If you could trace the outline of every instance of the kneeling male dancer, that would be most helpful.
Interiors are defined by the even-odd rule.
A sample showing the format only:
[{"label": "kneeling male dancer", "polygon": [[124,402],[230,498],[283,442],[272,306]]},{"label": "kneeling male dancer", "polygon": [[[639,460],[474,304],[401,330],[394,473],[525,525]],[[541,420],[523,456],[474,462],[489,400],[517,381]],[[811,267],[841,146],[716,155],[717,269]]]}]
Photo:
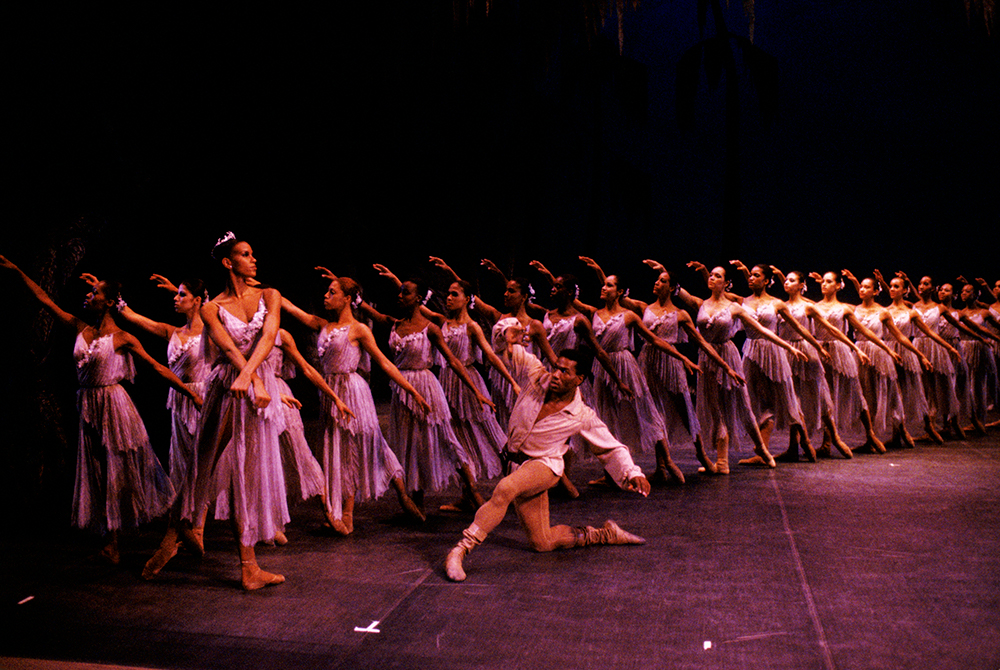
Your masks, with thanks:
[{"label": "kneeling male dancer", "polygon": [[558,483],[563,472],[563,458],[571,436],[581,434],[614,481],[624,489],[648,495],[651,486],[639,467],[634,464],[627,448],[613,436],[594,411],[582,402],[578,388],[591,368],[591,356],[582,350],[568,349],[561,351],[555,369],[547,374],[539,360],[518,345],[506,347],[510,366],[521,387],[521,392],[513,408],[509,422],[507,452],[514,469],[498,483],[491,497],[476,513],[474,523],[463,532],[463,538],[448,554],[445,565],[448,578],[454,581],[464,581],[463,560],[503,519],[512,502],[533,548],[541,552],[599,544],[642,544],[646,540],[623,530],[612,520],[599,529],[591,527],[549,526],[548,490]]}]

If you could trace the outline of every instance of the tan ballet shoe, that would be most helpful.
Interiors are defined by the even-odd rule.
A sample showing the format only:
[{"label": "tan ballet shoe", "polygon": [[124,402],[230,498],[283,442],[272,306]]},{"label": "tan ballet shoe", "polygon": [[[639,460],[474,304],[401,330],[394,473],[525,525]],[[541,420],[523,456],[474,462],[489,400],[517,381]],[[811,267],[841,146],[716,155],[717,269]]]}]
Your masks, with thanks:
[{"label": "tan ballet shoe", "polygon": [[283,583],[286,579],[283,575],[267,572],[261,569],[255,560],[245,560],[241,562],[241,581],[243,589],[249,591],[257,590],[266,586],[274,585]]},{"label": "tan ballet shoe", "polygon": [[177,554],[180,543],[178,539],[178,534],[176,528],[169,528],[159,547],[152,557],[148,560],[143,569],[141,575],[144,580],[152,580],[172,558]]}]

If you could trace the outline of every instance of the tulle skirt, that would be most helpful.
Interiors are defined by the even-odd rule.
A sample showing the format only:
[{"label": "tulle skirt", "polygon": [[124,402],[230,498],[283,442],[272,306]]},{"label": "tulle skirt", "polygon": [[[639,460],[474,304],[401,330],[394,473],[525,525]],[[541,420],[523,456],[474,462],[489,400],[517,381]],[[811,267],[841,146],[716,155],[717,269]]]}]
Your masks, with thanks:
[{"label": "tulle skirt", "polygon": [[922,371],[925,388],[925,397],[928,403],[930,417],[940,418],[943,422],[954,416],[958,415],[960,410],[958,398],[956,392],[956,368],[946,349],[936,342],[927,337],[916,337],[913,342],[917,349],[929,359],[933,367],[932,372]]},{"label": "tulle skirt", "polygon": [[271,399],[266,408],[258,410],[252,403],[253,389],[249,398],[237,398],[229,390],[238,373],[231,365],[217,365],[208,380],[193,467],[196,473],[193,495],[189,490],[181,491],[180,507],[183,518],[194,521],[211,502],[223,500],[216,508],[216,519],[228,518],[231,513],[235,520],[241,545],[250,546],[262,541],[271,541],[289,520],[279,438],[283,423],[279,388],[275,377],[259,368],[258,372]]},{"label": "tulle skirt", "polygon": [[80,416],[78,449],[71,522],[77,527],[90,529],[102,535],[109,531],[134,528],[167,511],[175,491],[151,447],[146,429],[130,397],[122,386],[115,384],[110,386],[81,388],[78,392],[78,407]]},{"label": "tulle skirt", "polygon": [[859,379],[858,360],[852,348],[839,340],[824,341],[824,347],[831,355],[830,363],[823,363],[834,407],[833,416],[839,432],[846,434],[857,431],[859,424],[861,412],[867,408]]},{"label": "tulle skirt", "polygon": [[[466,386],[451,367],[445,365],[440,372],[440,382],[446,396],[451,413],[453,429],[457,438],[465,448],[467,454],[472,458],[481,477],[492,478],[501,474],[501,466],[499,454],[506,443],[506,435],[497,421],[494,411],[480,403],[471,389]],[[473,383],[484,397],[489,397],[489,392],[484,381],[476,368],[472,366],[466,366],[466,370]]]},{"label": "tulle skirt", "polygon": [[763,339],[746,339],[743,349],[743,369],[751,402],[751,407],[759,423],[773,417],[775,421],[775,428],[784,429],[793,424],[803,424],[802,410],[795,392],[794,383],[787,353],[773,342]]},{"label": "tulle skirt", "polygon": [[[704,352],[700,350],[698,363],[701,370],[697,382],[697,416],[702,429],[702,438],[713,444],[719,439],[728,436],[731,447],[737,450],[744,444],[750,441],[750,437],[757,429],[756,420],[752,411],[747,388],[731,379],[722,368]],[[738,374],[742,374],[743,368],[738,350],[731,341],[712,345],[723,360]]]},{"label": "tulle skirt", "polygon": [[635,358],[630,351],[607,352],[617,376],[633,391],[633,398],[626,397],[612,380],[609,374],[598,362],[594,361],[594,394],[595,410],[614,436],[627,446],[633,454],[652,451],[658,441],[667,439],[666,428]]},{"label": "tulle skirt", "polygon": [[651,346],[644,346],[638,358],[640,367],[645,376],[649,390],[655,405],[662,417],[671,443],[692,442],[700,437],[700,427],[692,399],[685,368],[681,361]]},{"label": "tulle skirt", "polygon": [[[176,493],[181,491],[185,486],[196,447],[198,430],[201,412],[190,398],[171,387],[168,393],[167,407],[171,412],[171,436],[168,459],[170,479]],[[186,382],[187,386],[193,391],[203,396],[205,391],[205,382]]]},{"label": "tulle skirt", "polygon": [[390,441],[403,467],[407,484],[414,490],[439,491],[457,481],[457,468],[464,464],[470,466],[475,476],[475,464],[457,438],[451,425],[451,415],[443,389],[437,379],[430,370],[400,370],[404,377],[423,397],[431,407],[431,411],[422,416],[412,397],[392,382],[393,393],[390,408]]},{"label": "tulle skirt", "polygon": [[908,428],[915,430],[922,426],[924,418],[929,412],[922,380],[923,370],[915,353],[907,349],[895,341],[888,341],[886,345],[902,357],[902,365],[897,366],[898,380],[903,402],[905,420]]},{"label": "tulle skirt", "polygon": [[997,387],[997,369],[992,350],[989,346],[977,340],[963,340],[960,341],[959,351],[967,366],[969,375],[969,386],[972,399],[971,413],[985,424],[987,411],[992,399],[990,391]]},{"label": "tulle skirt", "polygon": [[333,517],[338,519],[342,517],[342,499],[353,495],[356,502],[378,498],[388,489],[392,480],[403,475],[403,470],[396,456],[386,441],[379,425],[377,412],[369,385],[355,372],[326,375],[326,382],[355,415],[347,421],[338,411],[335,404],[325,395],[321,396],[321,415],[324,421],[323,441],[321,458],[324,476],[327,508]]},{"label": "tulle skirt", "polygon": [[[324,492],[324,477],[322,468],[313,453],[306,439],[303,422],[299,410],[281,403],[283,418],[284,430],[278,435],[287,496],[294,499],[306,500]],[[291,390],[283,379],[278,378],[277,382],[282,394],[292,396]]]},{"label": "tulle skirt", "polygon": [[792,340],[788,342],[795,348],[807,356],[807,361],[802,361],[787,354],[793,377],[793,384],[802,412],[806,431],[811,434],[820,429],[823,415],[833,416],[834,409],[830,390],[818,352],[812,345],[802,340]]},{"label": "tulle skirt", "polygon": [[872,421],[873,428],[879,438],[884,438],[904,423],[905,418],[895,363],[887,353],[875,344],[866,340],[857,343],[858,348],[870,358],[872,365],[859,365],[859,378]]}]

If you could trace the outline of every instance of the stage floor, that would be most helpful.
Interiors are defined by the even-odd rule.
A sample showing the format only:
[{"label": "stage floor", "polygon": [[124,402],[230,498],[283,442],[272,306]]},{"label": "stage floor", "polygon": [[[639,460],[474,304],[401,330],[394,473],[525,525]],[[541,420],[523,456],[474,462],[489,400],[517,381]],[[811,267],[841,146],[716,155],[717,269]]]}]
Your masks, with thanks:
[{"label": "stage floor", "polygon": [[[43,663],[38,660],[153,668],[296,668],[561,668],[789,668],[952,668],[996,670],[1000,663],[1000,442],[995,434],[940,446],[919,442],[917,449],[780,466],[776,471],[735,465],[729,477],[699,477],[691,450],[675,447],[675,458],[689,478],[686,486],[655,487],[649,498],[584,484],[600,472],[594,460],[582,463],[572,474],[583,495],[574,501],[552,496],[552,523],[601,525],[608,518],[649,539],[645,546],[599,547],[540,554],[531,551],[513,513],[466,561],[468,580],[457,585],[446,580],[441,563],[472,517],[433,511],[421,527],[406,522],[392,496],[357,508],[355,535],[342,538],[323,528],[317,502],[296,504],[286,546],[257,548],[261,566],[287,575],[287,583],[250,594],[238,589],[238,562],[227,522],[209,524],[204,560],[180,553],[155,582],[142,582],[138,572],[156,547],[164,527],[161,522],[122,540],[122,565],[110,567],[92,558],[100,547],[97,538],[63,528],[6,540],[3,560],[1,668],[93,667]],[[428,497],[429,511],[452,498],[450,494]],[[648,454],[638,460],[647,473],[654,462]]]}]

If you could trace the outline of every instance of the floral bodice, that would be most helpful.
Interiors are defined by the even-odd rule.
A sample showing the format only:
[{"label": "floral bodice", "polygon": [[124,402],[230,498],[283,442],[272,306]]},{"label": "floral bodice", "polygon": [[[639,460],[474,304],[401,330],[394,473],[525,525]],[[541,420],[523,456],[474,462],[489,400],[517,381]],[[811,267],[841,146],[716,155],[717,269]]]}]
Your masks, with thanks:
[{"label": "floral bodice", "polygon": [[115,352],[112,334],[97,337],[88,346],[82,333],[78,333],[73,352],[77,373],[78,381],[81,387],[102,387],[117,384],[124,379],[131,381],[134,376],[134,366],[130,355]]},{"label": "floral bodice", "polygon": [[432,346],[425,326],[422,330],[411,333],[401,337],[393,327],[388,343],[395,353],[394,364],[401,370],[421,370],[428,369],[432,363]]},{"label": "floral bodice", "polygon": [[633,349],[633,341],[632,334],[625,322],[626,311],[621,311],[610,317],[606,322],[596,312],[593,318],[593,326],[595,335],[601,347],[609,353]]},{"label": "floral bodice", "polygon": [[657,315],[648,307],[644,310],[643,317],[643,322],[655,335],[668,342],[674,344],[687,342],[687,334],[684,330],[680,328],[679,319],[680,310],[675,310]]}]

